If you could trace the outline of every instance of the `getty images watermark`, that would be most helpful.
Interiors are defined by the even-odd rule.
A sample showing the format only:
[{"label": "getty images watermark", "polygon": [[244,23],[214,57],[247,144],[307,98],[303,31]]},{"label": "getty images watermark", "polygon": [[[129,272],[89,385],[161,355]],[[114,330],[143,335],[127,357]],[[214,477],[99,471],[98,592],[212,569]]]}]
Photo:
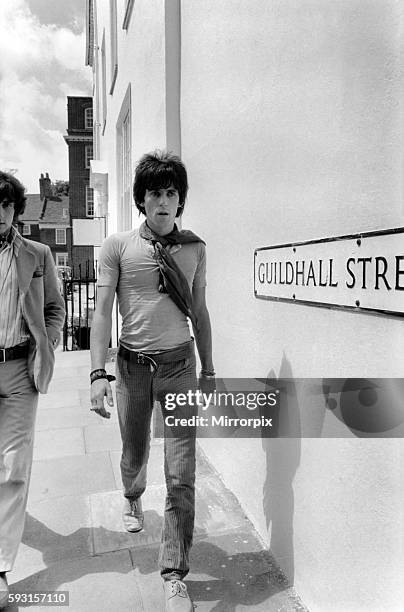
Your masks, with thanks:
[{"label": "getty images watermark", "polygon": [[404,378],[347,378],[319,378],[301,379],[293,378],[221,379],[217,378],[212,389],[191,390],[176,394],[167,393],[162,404],[165,429],[164,436],[190,435],[190,430],[196,430],[197,437],[222,438],[232,437],[263,438],[287,437],[291,438],[342,437],[404,437]]},{"label": "getty images watermark", "polygon": [[164,423],[169,428],[176,428],[178,433],[179,428],[198,428],[198,435],[204,437],[230,437],[237,430],[239,436],[246,437],[268,436],[273,424],[274,416],[277,411],[279,400],[279,390],[263,391],[244,391],[214,390],[208,393],[198,389],[180,393],[166,393],[164,401]]}]

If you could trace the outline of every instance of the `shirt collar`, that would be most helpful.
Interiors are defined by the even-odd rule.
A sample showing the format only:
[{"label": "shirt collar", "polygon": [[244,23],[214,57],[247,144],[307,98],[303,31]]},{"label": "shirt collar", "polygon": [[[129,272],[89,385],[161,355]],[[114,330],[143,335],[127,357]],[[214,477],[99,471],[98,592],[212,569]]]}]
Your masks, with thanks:
[{"label": "shirt collar", "polygon": [[13,247],[15,256],[17,256],[19,250],[22,243],[22,237],[18,231],[14,226],[11,226],[9,235],[8,240],[8,241],[12,246]]}]

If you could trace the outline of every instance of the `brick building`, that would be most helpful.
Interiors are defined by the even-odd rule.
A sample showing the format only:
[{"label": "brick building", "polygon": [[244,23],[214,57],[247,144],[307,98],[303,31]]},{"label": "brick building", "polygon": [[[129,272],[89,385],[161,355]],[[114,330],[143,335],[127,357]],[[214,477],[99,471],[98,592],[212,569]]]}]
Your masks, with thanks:
[{"label": "brick building", "polygon": [[[71,264],[75,275],[79,274],[79,268],[84,273],[88,270],[92,276],[94,261],[94,251],[90,221],[94,218],[94,211],[93,190],[89,185],[89,179],[90,161],[93,156],[93,121],[92,98],[88,97],[77,97],[69,96],[67,105],[68,117],[67,133],[64,137],[69,149],[69,186],[70,212],[72,223],[72,233]],[[88,236],[88,245],[85,241]]]},{"label": "brick building", "polygon": [[47,244],[51,249],[57,268],[61,271],[70,267],[72,259],[71,255],[72,247],[72,232],[69,209],[69,197],[65,195],[57,195],[49,177],[47,172],[45,177],[42,173],[39,182],[40,194],[26,194],[27,202],[24,214],[19,217],[18,228],[21,234],[29,239]]}]

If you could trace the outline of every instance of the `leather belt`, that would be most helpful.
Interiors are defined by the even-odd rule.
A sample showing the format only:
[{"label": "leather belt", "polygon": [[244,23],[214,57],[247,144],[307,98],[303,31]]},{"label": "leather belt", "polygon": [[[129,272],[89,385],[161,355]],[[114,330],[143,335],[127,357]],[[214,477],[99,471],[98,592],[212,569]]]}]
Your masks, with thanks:
[{"label": "leather belt", "polygon": [[12,347],[4,348],[0,348],[0,364],[12,360],[27,357],[29,350],[29,343],[24,343],[22,344],[16,345]]},{"label": "leather belt", "polygon": [[192,340],[176,348],[156,353],[145,353],[127,349],[121,345],[119,346],[118,355],[124,359],[141,365],[152,365],[155,369],[160,364],[175,362],[190,357],[193,352],[193,340]]}]

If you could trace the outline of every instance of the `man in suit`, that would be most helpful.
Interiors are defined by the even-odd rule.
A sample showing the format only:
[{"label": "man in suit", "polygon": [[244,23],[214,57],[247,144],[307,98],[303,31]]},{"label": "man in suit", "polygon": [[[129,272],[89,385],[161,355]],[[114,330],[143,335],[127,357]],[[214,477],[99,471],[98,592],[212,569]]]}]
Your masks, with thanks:
[{"label": "man in suit", "polygon": [[12,569],[22,535],[32,461],[34,428],[39,392],[46,393],[53,372],[54,362],[54,349],[58,345],[65,315],[64,302],[58,289],[56,270],[49,247],[23,238],[14,226],[25,207],[24,187],[14,176],[0,171],[0,608],[8,604],[8,589],[6,573]]}]

